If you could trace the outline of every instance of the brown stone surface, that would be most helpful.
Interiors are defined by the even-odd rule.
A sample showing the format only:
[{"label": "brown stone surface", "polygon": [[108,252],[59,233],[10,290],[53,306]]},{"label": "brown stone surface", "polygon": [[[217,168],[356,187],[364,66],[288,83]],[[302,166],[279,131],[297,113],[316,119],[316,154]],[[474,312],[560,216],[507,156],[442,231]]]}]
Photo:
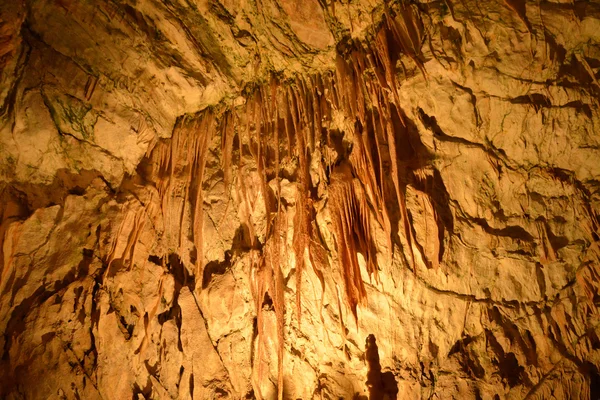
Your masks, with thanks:
[{"label": "brown stone surface", "polygon": [[600,399],[600,317],[598,306],[600,279],[600,3],[593,1],[487,1],[159,0],[10,0],[0,4],[0,399],[209,399],[220,398],[353,399]]}]

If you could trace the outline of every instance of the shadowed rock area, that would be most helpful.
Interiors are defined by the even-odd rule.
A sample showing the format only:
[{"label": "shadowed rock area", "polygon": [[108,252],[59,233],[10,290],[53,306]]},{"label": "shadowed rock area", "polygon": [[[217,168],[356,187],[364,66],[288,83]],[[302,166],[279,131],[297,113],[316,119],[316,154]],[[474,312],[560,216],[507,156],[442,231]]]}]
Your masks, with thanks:
[{"label": "shadowed rock area", "polygon": [[441,1],[227,0],[13,0],[0,2],[0,399],[21,399],[585,399],[600,399],[600,82],[600,3],[594,1],[445,0]]}]

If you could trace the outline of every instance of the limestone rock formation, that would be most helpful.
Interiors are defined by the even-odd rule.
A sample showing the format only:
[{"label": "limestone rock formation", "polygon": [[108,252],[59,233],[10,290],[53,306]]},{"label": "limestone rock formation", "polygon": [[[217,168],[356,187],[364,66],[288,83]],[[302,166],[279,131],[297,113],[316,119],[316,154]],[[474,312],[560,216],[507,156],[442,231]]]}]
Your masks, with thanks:
[{"label": "limestone rock formation", "polygon": [[600,107],[600,2],[580,0],[412,0],[12,0],[0,2],[0,399],[212,399],[216,398],[305,399],[600,399]]}]

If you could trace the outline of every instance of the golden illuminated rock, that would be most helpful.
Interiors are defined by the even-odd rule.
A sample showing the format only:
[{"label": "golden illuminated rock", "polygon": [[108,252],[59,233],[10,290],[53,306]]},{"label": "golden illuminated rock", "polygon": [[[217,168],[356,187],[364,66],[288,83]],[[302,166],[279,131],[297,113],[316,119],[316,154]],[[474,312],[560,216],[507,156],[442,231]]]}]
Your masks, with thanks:
[{"label": "golden illuminated rock", "polygon": [[600,83],[600,6],[594,1],[320,1],[14,0],[0,3],[0,399],[213,399],[217,398],[304,399],[595,399],[600,397],[600,355],[598,293],[600,286]]}]

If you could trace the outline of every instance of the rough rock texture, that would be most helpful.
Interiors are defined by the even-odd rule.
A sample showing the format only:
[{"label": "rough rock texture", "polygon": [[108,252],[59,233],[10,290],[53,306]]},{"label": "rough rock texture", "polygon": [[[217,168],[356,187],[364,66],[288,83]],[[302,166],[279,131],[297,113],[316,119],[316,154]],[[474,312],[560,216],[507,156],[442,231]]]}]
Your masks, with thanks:
[{"label": "rough rock texture", "polygon": [[600,399],[600,220],[600,5],[597,1],[451,0],[438,1],[220,0],[13,0],[0,2],[0,399],[242,398],[505,399]]}]

